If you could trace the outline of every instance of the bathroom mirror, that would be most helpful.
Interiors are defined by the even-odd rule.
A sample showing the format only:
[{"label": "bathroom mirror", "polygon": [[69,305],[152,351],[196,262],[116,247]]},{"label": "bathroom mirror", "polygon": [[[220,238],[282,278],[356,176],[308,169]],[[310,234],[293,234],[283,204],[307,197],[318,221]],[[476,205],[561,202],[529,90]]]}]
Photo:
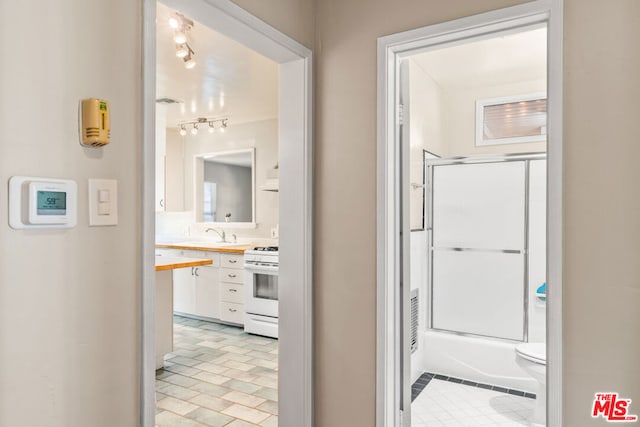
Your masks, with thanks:
[{"label": "bathroom mirror", "polygon": [[194,175],[194,209],[197,222],[213,223],[219,225],[250,226],[255,224],[255,151],[252,147],[247,149],[200,154],[195,156]]}]

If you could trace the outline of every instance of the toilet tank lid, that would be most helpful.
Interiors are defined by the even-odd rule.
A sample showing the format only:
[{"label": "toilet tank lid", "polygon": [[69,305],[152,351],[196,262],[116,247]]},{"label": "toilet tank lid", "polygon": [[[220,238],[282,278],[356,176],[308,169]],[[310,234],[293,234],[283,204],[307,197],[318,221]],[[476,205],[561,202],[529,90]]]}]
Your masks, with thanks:
[{"label": "toilet tank lid", "polygon": [[546,343],[523,343],[516,346],[516,351],[522,355],[528,358],[535,359],[542,362],[546,362]]}]

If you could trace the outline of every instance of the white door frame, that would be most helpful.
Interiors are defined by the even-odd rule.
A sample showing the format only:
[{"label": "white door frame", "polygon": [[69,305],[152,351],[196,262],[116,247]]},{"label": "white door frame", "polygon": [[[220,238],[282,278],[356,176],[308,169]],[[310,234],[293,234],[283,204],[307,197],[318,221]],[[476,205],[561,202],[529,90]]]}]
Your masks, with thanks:
[{"label": "white door frame", "polygon": [[[313,427],[312,330],[312,53],[309,49],[227,0],[161,0],[167,5],[262,54],[279,64],[279,123],[280,207],[280,225],[279,366],[279,424],[283,426]],[[142,274],[141,427],[155,426],[155,357],[154,352],[155,260],[155,170],[156,0],[143,0],[143,157]]]},{"label": "white door frame", "polygon": [[[400,425],[400,368],[398,351],[401,327],[399,286],[402,270],[397,256],[403,244],[402,235],[409,236],[409,224],[401,222],[402,211],[408,211],[408,201],[401,198],[401,189],[410,183],[400,175],[402,170],[397,124],[398,64],[402,58],[433,47],[463,42],[470,37],[480,37],[512,28],[546,21],[548,28],[548,117],[547,270],[548,289],[547,312],[547,426],[562,427],[562,122],[562,69],[563,13],[562,0],[538,0],[523,4],[387,36],[378,39],[378,82],[377,247],[377,394],[376,411],[377,427],[392,427]],[[404,204],[400,210],[399,199]]]}]

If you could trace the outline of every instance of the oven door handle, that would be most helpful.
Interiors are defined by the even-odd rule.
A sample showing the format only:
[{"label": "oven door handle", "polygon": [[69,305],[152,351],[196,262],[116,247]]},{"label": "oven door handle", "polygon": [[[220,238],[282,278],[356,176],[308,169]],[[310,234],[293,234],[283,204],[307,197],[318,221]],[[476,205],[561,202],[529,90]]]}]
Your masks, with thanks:
[{"label": "oven door handle", "polygon": [[278,273],[278,266],[266,266],[250,264],[245,264],[244,267],[247,272],[252,273]]}]

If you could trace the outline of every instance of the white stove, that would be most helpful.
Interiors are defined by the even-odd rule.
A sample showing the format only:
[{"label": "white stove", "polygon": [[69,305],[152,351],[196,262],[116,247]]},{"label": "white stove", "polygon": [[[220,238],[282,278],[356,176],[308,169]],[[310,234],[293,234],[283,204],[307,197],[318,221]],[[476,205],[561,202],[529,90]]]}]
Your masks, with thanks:
[{"label": "white stove", "polygon": [[278,337],[278,247],[260,247],[253,250],[244,251],[244,264],[245,278],[244,282],[245,292],[245,324],[244,328],[246,332],[276,338]]}]

